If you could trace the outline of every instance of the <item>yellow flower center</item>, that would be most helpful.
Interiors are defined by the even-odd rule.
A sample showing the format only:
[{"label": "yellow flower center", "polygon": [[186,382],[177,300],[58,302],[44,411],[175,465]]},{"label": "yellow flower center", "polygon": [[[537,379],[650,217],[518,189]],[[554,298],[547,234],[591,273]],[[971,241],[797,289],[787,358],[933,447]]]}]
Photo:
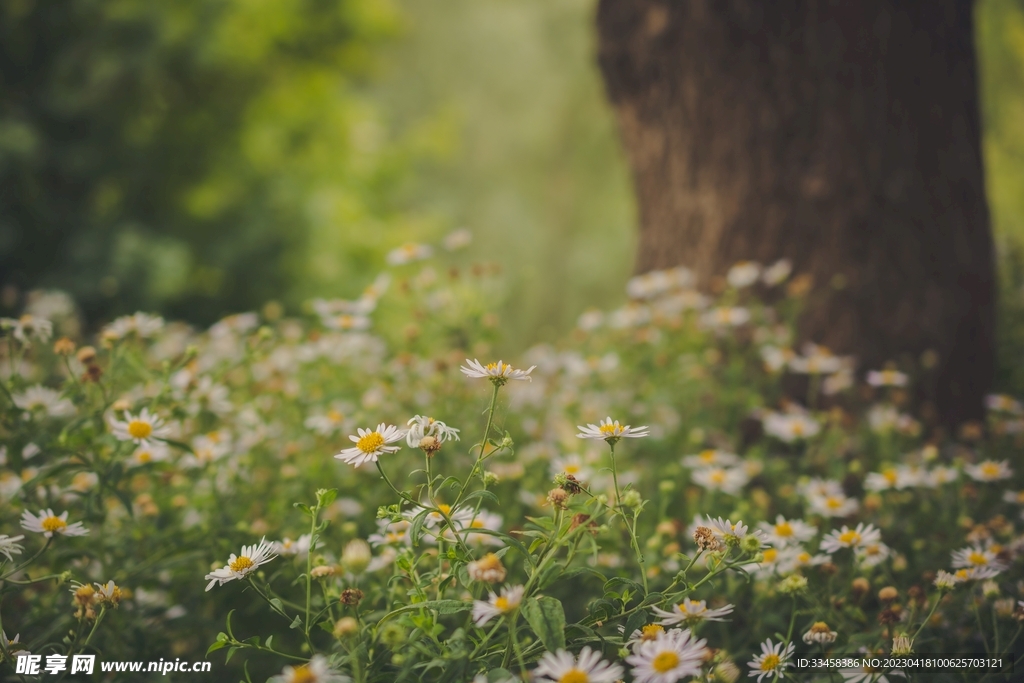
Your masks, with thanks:
[{"label": "yellow flower center", "polygon": [[451,511],[451,506],[446,504],[440,504],[436,507],[445,515],[450,515]]},{"label": "yellow flower center", "polygon": [[703,462],[710,463],[715,461],[716,455],[716,450],[705,450],[700,453],[700,457]]},{"label": "yellow flower center", "polygon": [[881,552],[880,546],[876,544],[871,544],[873,545],[868,546],[864,551],[866,555],[871,556],[879,555]]},{"label": "yellow flower center", "polygon": [[149,451],[142,451],[138,453],[138,458],[139,462],[146,463],[150,462],[152,459],[152,453]]},{"label": "yellow flower center", "polygon": [[589,683],[589,678],[587,673],[577,668],[573,668],[566,672],[558,679],[558,683]]},{"label": "yellow flower center", "polygon": [[254,566],[254,562],[249,557],[243,556],[239,556],[233,561],[229,563],[229,568],[235,572],[241,572],[251,568]]},{"label": "yellow flower center", "polygon": [[805,551],[798,554],[796,558],[799,564],[804,564],[810,562],[811,558],[810,554]]},{"label": "yellow flower center", "polygon": [[497,371],[501,372],[500,371],[498,363],[493,363],[493,362],[486,365],[485,369],[490,372]]},{"label": "yellow flower center", "polygon": [[720,484],[724,483],[726,479],[726,475],[724,471],[719,469],[711,472],[710,477],[711,482],[715,484]]},{"label": "yellow flower center", "polygon": [[775,532],[777,536],[784,537],[789,537],[793,535],[793,530],[791,524],[788,522],[782,522],[775,525]]},{"label": "yellow flower center", "polygon": [[898,477],[897,473],[895,469],[888,469],[883,472],[883,477],[887,480],[890,485],[894,485],[897,481]]},{"label": "yellow flower center", "polygon": [[140,420],[132,420],[128,425],[127,430],[130,436],[135,439],[147,439],[152,433],[152,426],[147,422]]},{"label": "yellow flower center", "polygon": [[760,671],[774,671],[778,666],[780,662],[780,657],[776,654],[767,654],[760,663]]},{"label": "yellow flower center", "polygon": [[842,499],[834,496],[829,496],[825,502],[827,507],[834,510],[840,508],[843,503]]},{"label": "yellow flower center", "polygon": [[344,418],[344,415],[340,412],[336,410],[330,410],[327,414],[328,419],[332,422],[335,423],[341,422]]},{"label": "yellow flower center", "polygon": [[1017,493],[1016,498],[1017,503],[1022,504],[1024,504],[1024,491],[1021,491]]},{"label": "yellow flower center", "polygon": [[774,548],[770,548],[763,551],[763,555],[765,563],[770,563],[774,562],[777,558],[778,551]]},{"label": "yellow flower center", "polygon": [[474,519],[470,524],[471,528],[484,528],[485,526],[484,522],[478,519]]},{"label": "yellow flower center", "polygon": [[981,473],[987,477],[997,477],[1000,473],[1000,469],[999,465],[993,462],[989,461],[981,465]]},{"label": "yellow flower center", "polygon": [[679,665],[679,657],[675,652],[669,651],[663,651],[654,657],[651,663],[653,669],[659,673],[667,673]]},{"label": "yellow flower center", "polygon": [[63,531],[68,526],[65,521],[55,516],[50,516],[41,521],[41,525],[44,530],[51,533]]},{"label": "yellow flower center", "polygon": [[802,436],[804,433],[804,428],[801,422],[792,422],[792,433],[796,436]]},{"label": "yellow flower center", "polygon": [[840,534],[837,540],[846,545],[852,545],[860,542],[861,538],[860,534],[854,530],[850,530]]},{"label": "yellow flower center", "polygon": [[509,611],[512,607],[510,602],[506,596],[501,596],[496,598],[494,604],[495,607],[503,612]]},{"label": "yellow flower center", "polygon": [[656,639],[658,635],[664,632],[664,628],[658,624],[651,624],[641,627],[641,640],[647,641],[651,641]]},{"label": "yellow flower center", "polygon": [[294,668],[290,681],[290,683],[315,683],[317,679],[316,675],[311,671],[307,665],[301,665],[298,667]]},{"label": "yellow flower center", "polygon": [[615,435],[619,432],[620,428],[618,424],[613,423],[611,424],[604,424],[599,427],[599,430],[602,434]]},{"label": "yellow flower center", "polygon": [[581,469],[580,465],[572,464],[567,464],[564,469],[564,473],[574,475],[579,473]]},{"label": "yellow flower center", "polygon": [[382,447],[385,443],[383,436],[377,432],[371,432],[360,438],[356,445],[359,450],[367,454],[373,453]]},{"label": "yellow flower center", "polygon": [[975,565],[981,566],[988,564],[988,557],[984,554],[980,552],[976,551],[972,551],[968,557],[968,561]]}]

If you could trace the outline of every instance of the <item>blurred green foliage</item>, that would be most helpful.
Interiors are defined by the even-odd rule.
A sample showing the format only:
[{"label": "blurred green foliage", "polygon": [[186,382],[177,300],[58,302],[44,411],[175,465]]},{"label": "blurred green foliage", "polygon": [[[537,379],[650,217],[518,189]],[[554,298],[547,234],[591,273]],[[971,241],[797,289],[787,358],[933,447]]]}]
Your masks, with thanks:
[{"label": "blurred green foliage", "polygon": [[[449,0],[427,3],[411,0],[72,0],[8,0],[0,9],[0,279],[19,288],[58,287],[71,291],[94,322],[143,308],[202,323],[276,298],[292,310],[310,296],[351,296],[370,282],[389,250],[407,241],[436,242],[450,230],[465,227],[474,232],[473,259],[501,264],[505,277],[491,295],[512,347],[558,335],[588,306],[616,304],[633,263],[635,213],[629,177],[594,61],[593,0]],[[1024,244],[1024,1],[979,0],[977,10],[987,181],[1003,276],[1001,346],[1020,349],[1024,331],[1024,306],[1013,245]],[[9,313],[18,307],[9,287],[0,308]]]}]

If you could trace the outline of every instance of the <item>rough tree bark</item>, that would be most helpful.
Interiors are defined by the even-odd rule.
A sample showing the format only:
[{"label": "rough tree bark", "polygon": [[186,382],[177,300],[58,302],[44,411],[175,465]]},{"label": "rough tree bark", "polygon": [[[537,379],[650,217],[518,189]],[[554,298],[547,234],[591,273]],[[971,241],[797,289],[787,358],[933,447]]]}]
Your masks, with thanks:
[{"label": "rough tree bark", "polygon": [[737,261],[791,258],[797,271],[809,273],[826,295],[810,305],[801,322],[801,336],[857,356],[862,369],[932,350],[938,353],[932,397],[945,424],[979,417],[993,371],[994,285],[993,248],[984,193],[971,2],[964,0],[782,0],[601,0],[598,11],[599,61],[633,172],[641,220],[637,272],[682,264],[693,267],[703,285]]}]

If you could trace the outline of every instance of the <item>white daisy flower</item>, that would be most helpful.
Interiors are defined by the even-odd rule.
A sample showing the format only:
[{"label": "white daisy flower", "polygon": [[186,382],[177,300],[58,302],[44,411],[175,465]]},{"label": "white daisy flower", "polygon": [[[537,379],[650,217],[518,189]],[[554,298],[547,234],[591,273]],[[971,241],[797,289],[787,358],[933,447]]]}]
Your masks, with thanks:
[{"label": "white daisy flower", "polygon": [[838,633],[830,629],[826,622],[819,621],[812,624],[809,630],[803,634],[802,639],[805,644],[827,644],[832,643],[836,640]]},{"label": "white daisy flower", "polygon": [[52,324],[49,320],[29,314],[25,314],[18,319],[0,318],[0,330],[10,330],[13,337],[24,345],[29,347],[33,339],[42,343],[48,342],[52,335]]},{"label": "white daisy flower", "polygon": [[76,411],[74,404],[70,400],[61,397],[61,393],[53,389],[40,385],[29,387],[23,392],[12,396],[12,400],[17,407],[29,413],[42,412],[47,416],[55,418],[73,415]]},{"label": "white daisy flower", "polygon": [[1024,414],[1024,404],[1008,395],[1002,394],[991,394],[986,397],[986,405],[990,411],[1004,412],[1016,415]]},{"label": "white daisy flower", "polygon": [[822,550],[831,554],[843,548],[860,548],[868,545],[880,543],[881,537],[881,532],[871,524],[866,525],[860,522],[854,530],[845,525],[839,530],[832,530],[821,542],[820,546]]},{"label": "white daisy flower", "polygon": [[772,545],[781,548],[793,544],[799,544],[807,541],[814,537],[817,532],[816,528],[799,519],[787,520],[783,515],[778,515],[774,524],[767,522],[760,522],[759,527],[764,534],[766,541]]},{"label": "white daisy flower", "polygon": [[307,664],[296,666],[286,666],[281,674],[268,679],[268,683],[349,683],[352,679],[329,667],[327,657],[316,653]]},{"label": "white daisy flower", "polygon": [[792,372],[800,374],[819,375],[828,375],[836,373],[843,369],[845,362],[843,358],[831,354],[831,353],[825,352],[807,356],[795,356],[789,360],[789,368]]},{"label": "white daisy flower", "polygon": [[[724,520],[720,517],[716,519],[708,518],[705,523],[720,541],[725,542],[730,538],[737,539],[741,539],[748,534],[748,526],[741,521],[734,523],[729,520]],[[756,530],[752,533],[760,537],[762,533]]]},{"label": "white daisy flower", "polygon": [[643,641],[638,644],[632,655],[626,657],[625,661],[633,666],[631,673],[635,683],[675,683],[682,678],[699,675],[704,660],[708,653],[705,639],[697,640],[689,629],[674,629],[670,631],[658,634],[654,640]]},{"label": "white daisy flower", "polygon": [[708,490],[719,490],[731,495],[737,495],[749,481],[750,477],[744,469],[739,467],[730,468],[716,467],[697,469],[691,475],[692,481]]},{"label": "white daisy flower", "polygon": [[385,545],[411,545],[410,528],[411,530],[411,522],[403,519],[396,522],[392,522],[387,519],[377,520],[378,528],[378,533],[369,535],[367,539],[369,543],[375,547]]},{"label": "white daisy flower", "polygon": [[310,550],[311,534],[303,534],[297,540],[293,540],[287,537],[278,542],[272,543],[273,551],[277,554],[283,556],[305,556]]},{"label": "white daisy flower", "polygon": [[334,457],[354,466],[358,467],[368,462],[376,462],[381,454],[397,452],[401,447],[388,445],[402,439],[405,435],[404,431],[395,426],[380,423],[375,430],[358,428],[358,436],[350,435],[349,439],[357,445],[343,450]]},{"label": "white daisy flower", "polygon": [[460,371],[469,378],[486,378],[498,384],[503,384],[508,380],[533,381],[529,376],[536,366],[532,366],[526,370],[516,369],[500,360],[495,363],[490,363],[484,367],[478,360],[466,360],[467,366],[461,366]]},{"label": "white daisy flower", "polygon": [[334,403],[322,414],[317,414],[311,415],[304,420],[304,426],[317,434],[324,436],[330,436],[344,430],[348,423],[347,414],[351,412],[351,406],[339,403]]},{"label": "white daisy flower", "polygon": [[41,533],[47,538],[52,538],[56,535],[75,536],[83,536],[88,534],[89,530],[84,528],[82,522],[76,522],[69,525],[67,522],[68,514],[67,510],[58,517],[53,513],[52,509],[47,509],[34,516],[27,510],[23,511],[21,522],[22,528],[37,533]]},{"label": "white daisy flower", "polygon": [[240,579],[255,571],[261,566],[276,558],[274,544],[266,541],[264,537],[258,545],[243,546],[239,555],[231,554],[227,563],[223,568],[217,569],[206,575],[205,579],[209,581],[205,591],[211,590],[214,585],[222,585],[233,580]]},{"label": "white daisy flower", "polygon": [[584,646],[577,658],[565,650],[559,650],[555,653],[545,652],[540,659],[533,673],[536,683],[614,683],[622,677],[624,670],[621,666],[603,660],[600,653]]},{"label": "white daisy flower", "polygon": [[0,643],[2,643],[3,649],[14,656],[14,657],[30,655],[30,651],[23,647],[20,641],[20,633],[15,635],[13,639],[8,639],[4,630],[0,630]]},{"label": "white daisy flower", "polygon": [[707,327],[714,329],[730,327],[738,327],[748,322],[751,317],[749,310],[742,307],[717,307],[703,314],[701,318],[702,323]]},{"label": "white daisy flower", "polygon": [[628,425],[622,426],[617,420],[613,421],[610,417],[606,417],[599,425],[589,424],[585,426],[576,426],[581,431],[577,434],[577,438],[588,439],[597,439],[609,441],[616,441],[621,438],[640,438],[649,436],[648,427],[642,426],[634,428]]},{"label": "white daisy flower", "polygon": [[519,607],[524,595],[524,586],[519,585],[515,586],[502,588],[500,596],[492,592],[488,601],[478,600],[474,601],[472,613],[472,617],[475,624],[481,627],[493,618],[513,612]]},{"label": "white daisy flower", "polygon": [[565,456],[553,458],[550,464],[549,471],[551,478],[563,473],[574,476],[580,481],[585,482],[589,481],[593,478],[594,472],[593,468],[585,464],[581,456],[577,454],[570,454]]},{"label": "white daisy flower", "polygon": [[762,423],[765,433],[788,443],[814,437],[820,432],[821,428],[820,424],[809,416],[799,413],[782,413],[767,411],[762,419]]},{"label": "white daisy flower", "polygon": [[459,440],[458,434],[459,430],[448,426],[444,423],[431,417],[416,415],[407,422],[410,427],[406,435],[407,443],[410,448],[422,447],[421,441],[426,437],[431,437],[438,446],[451,439]]},{"label": "white daisy flower", "polygon": [[680,603],[673,605],[672,610],[668,611],[656,607],[652,607],[655,614],[661,618],[659,623],[663,626],[672,626],[682,623],[691,625],[705,621],[726,621],[725,617],[733,612],[734,606],[730,604],[720,608],[709,609],[705,600],[695,601],[687,597]]},{"label": "white daisy flower", "polygon": [[389,252],[386,257],[386,262],[393,266],[402,265],[429,258],[433,253],[433,249],[427,245],[412,243],[407,243]]},{"label": "white daisy flower", "polygon": [[[998,573],[1006,570],[1008,566],[1006,562],[998,557],[997,553],[993,550],[974,545],[961,549],[952,552],[952,567],[973,570],[991,570]],[[970,578],[979,578],[976,573]]]},{"label": "white daisy flower", "polygon": [[867,373],[866,380],[869,385],[876,387],[888,386],[897,387],[902,387],[907,385],[909,379],[907,375],[895,370],[888,369],[879,371],[873,370]]},{"label": "white daisy flower", "polygon": [[140,338],[150,338],[158,334],[164,328],[164,319],[158,316],[153,316],[142,312],[138,312],[132,315],[119,317],[103,328],[103,335],[119,339],[135,334]]},{"label": "white daisy flower", "polygon": [[1002,499],[1005,502],[1018,505],[1024,505],[1024,491],[1015,491],[1009,490],[1004,492]]},{"label": "white daisy flower", "polygon": [[840,492],[827,495],[818,495],[810,496],[808,502],[810,511],[815,514],[819,514],[826,517],[846,517],[856,512],[859,508],[859,504],[857,500],[849,497]]},{"label": "white daisy flower", "polygon": [[728,452],[716,449],[706,449],[698,454],[686,456],[681,460],[681,464],[685,467],[692,469],[707,467],[730,467],[738,465],[741,461],[738,455]]},{"label": "white daisy flower", "polygon": [[927,486],[934,487],[955,482],[959,476],[959,472],[956,468],[944,466],[937,466],[925,473],[925,481]]},{"label": "white daisy flower", "polygon": [[780,556],[776,562],[776,571],[781,575],[786,575],[797,571],[803,569],[827,563],[831,560],[830,556],[825,554],[813,554],[800,547],[786,547],[780,551]]},{"label": "white daisy flower", "polygon": [[364,315],[359,315],[347,313],[342,313],[321,318],[322,325],[329,329],[343,332],[365,330],[371,326],[371,322],[370,318]]},{"label": "white daisy flower", "polygon": [[990,579],[1000,574],[1003,570],[1002,565],[981,566],[958,569],[954,575],[959,582]]},{"label": "white daisy flower", "polygon": [[963,581],[963,579],[957,576],[957,574],[948,572],[944,570],[938,570],[937,575],[933,583],[938,588],[944,590],[950,590]]},{"label": "white daisy flower", "polygon": [[501,515],[484,510],[480,510],[469,524],[465,528],[464,538],[467,544],[472,545],[480,545],[503,546],[504,544],[500,538],[486,533],[474,532],[473,529],[483,529],[491,531],[498,531],[502,528],[503,518]]},{"label": "white daisy flower", "polygon": [[886,560],[891,554],[891,549],[884,543],[879,541],[875,543],[868,543],[863,545],[855,550],[855,558],[858,564],[863,568],[871,568],[876,566]]},{"label": "white daisy flower", "polygon": [[965,465],[964,470],[970,477],[977,481],[984,482],[991,482],[1009,478],[1013,475],[1013,470],[1009,467],[1009,463],[1006,459],[998,462],[991,460],[986,460],[974,465]]},{"label": "white daisy flower", "polygon": [[741,289],[749,286],[757,282],[761,275],[762,269],[761,265],[755,262],[749,261],[741,261],[732,266],[727,272],[726,279],[729,285],[737,289]]},{"label": "white daisy flower", "polygon": [[[665,633],[665,629],[661,624],[653,623],[634,630],[624,641],[624,646],[631,648],[634,654],[641,643],[652,641]],[[617,627],[620,634],[624,635],[624,626],[621,625]]]},{"label": "white daisy flower", "polygon": [[761,654],[754,657],[748,665],[752,670],[748,676],[756,676],[759,683],[767,676],[777,676],[784,679],[784,670],[791,666],[790,659],[795,649],[792,642],[784,647],[782,642],[773,644],[769,637],[761,645]]},{"label": "white daisy flower", "polygon": [[896,488],[899,480],[899,474],[896,468],[890,466],[879,473],[873,472],[868,474],[865,480],[864,487],[868,490],[878,492],[885,490]]},{"label": "white daisy flower", "polygon": [[171,455],[171,449],[165,443],[156,441],[140,444],[132,454],[129,459],[129,463],[134,466],[143,466],[151,463],[167,461]]},{"label": "white daisy flower", "polygon": [[13,554],[22,554],[23,547],[16,542],[23,540],[25,536],[21,535],[12,537],[5,534],[0,534],[0,554],[6,556],[9,561],[13,561]]},{"label": "white daisy flower", "polygon": [[125,418],[122,422],[114,418],[109,419],[111,430],[115,437],[123,441],[132,441],[140,445],[146,443],[151,439],[168,437],[171,431],[156,414],[151,414],[147,408],[143,408],[139,414],[134,416],[129,412],[125,411]]},{"label": "white daisy flower", "polygon": [[787,259],[781,259],[765,269],[762,275],[762,281],[767,285],[771,287],[779,284],[788,278],[792,271],[792,263]]}]

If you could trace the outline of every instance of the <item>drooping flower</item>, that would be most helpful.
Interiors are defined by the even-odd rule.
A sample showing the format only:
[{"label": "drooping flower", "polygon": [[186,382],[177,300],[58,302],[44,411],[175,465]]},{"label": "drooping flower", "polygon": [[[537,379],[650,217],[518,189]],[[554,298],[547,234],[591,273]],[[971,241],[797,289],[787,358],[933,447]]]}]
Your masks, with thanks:
[{"label": "drooping flower", "polygon": [[675,683],[685,677],[697,676],[708,653],[705,639],[697,640],[689,629],[675,629],[657,634],[654,640],[641,641],[635,649],[633,654],[626,657],[626,662],[633,666],[632,672],[634,683]]},{"label": "drooping flower", "polygon": [[69,525],[67,522],[68,514],[67,510],[58,517],[53,513],[52,509],[45,509],[35,516],[27,510],[22,513],[21,525],[24,529],[37,533],[41,533],[47,538],[51,538],[56,535],[73,536],[83,536],[88,534],[89,530],[84,528],[82,522],[76,522]]},{"label": "drooping flower", "polygon": [[[452,439],[459,441],[458,429],[452,428],[442,422],[430,417],[416,415],[408,421],[409,429],[406,435],[407,443],[410,448],[424,448],[424,450],[434,450],[445,442]],[[430,440],[425,444],[424,439]]]},{"label": "drooping flower", "polygon": [[802,638],[805,644],[827,644],[835,642],[838,632],[831,630],[827,623],[822,621],[819,621],[812,624],[808,631],[804,633]]},{"label": "drooping flower", "polygon": [[584,646],[577,658],[565,650],[559,650],[555,653],[547,652],[540,658],[537,668],[533,671],[536,683],[613,683],[622,677],[624,670],[621,666],[603,660],[600,653]]},{"label": "drooping flower", "polygon": [[374,430],[358,428],[358,436],[350,435],[350,440],[355,443],[354,447],[344,449],[334,457],[357,468],[368,462],[377,462],[380,455],[397,452],[401,447],[388,445],[402,439],[405,435],[404,431],[395,426],[381,423]]},{"label": "drooping flower", "polygon": [[226,565],[206,575],[205,579],[209,581],[205,591],[211,590],[214,585],[221,585],[234,580],[243,578],[277,557],[273,543],[267,542],[264,537],[258,545],[243,546],[239,555],[231,554]]},{"label": "drooping flower", "polygon": [[12,537],[5,534],[0,534],[0,554],[6,556],[9,561],[13,561],[13,554],[22,554],[23,547],[16,542],[23,540],[25,536],[21,535]]}]

